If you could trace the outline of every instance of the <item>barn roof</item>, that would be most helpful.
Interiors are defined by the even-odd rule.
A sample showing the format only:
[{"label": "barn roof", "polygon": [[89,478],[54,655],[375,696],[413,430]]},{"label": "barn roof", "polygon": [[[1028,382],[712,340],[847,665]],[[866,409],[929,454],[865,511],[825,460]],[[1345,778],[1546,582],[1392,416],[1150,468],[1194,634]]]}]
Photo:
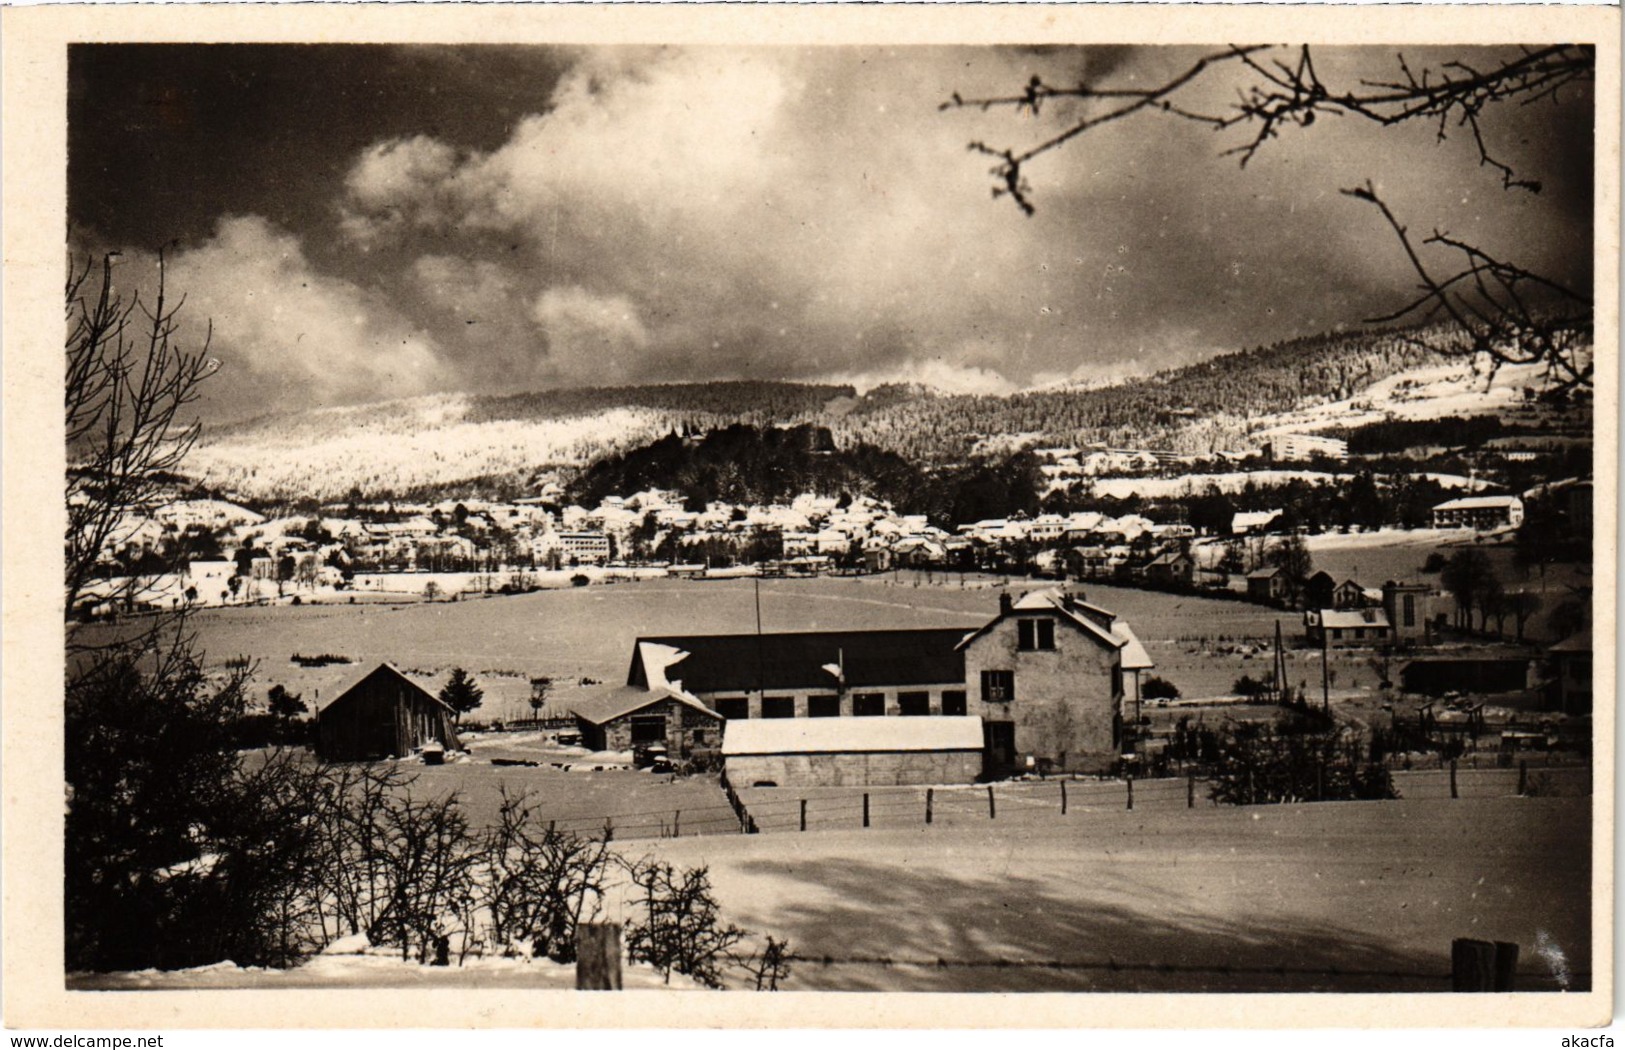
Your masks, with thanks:
[{"label": "barn roof", "polygon": [[[850,688],[957,683],[964,681],[964,660],[956,645],[973,627],[939,629],[798,632],[790,633],[671,636],[637,639],[626,684],[646,688],[663,679],[679,684],[688,694],[782,689],[835,689],[840,682],[832,667],[844,670],[845,685]],[[666,659],[665,650],[675,650],[675,658]]]},{"label": "barn roof", "polygon": [[569,708],[572,713],[597,725],[602,725],[663,700],[672,699],[718,719],[720,715],[696,699],[668,686],[661,686],[651,689],[628,685],[606,687],[570,703]]},{"label": "barn roof", "polygon": [[853,752],[912,752],[980,750],[983,746],[982,718],[975,716],[939,716],[935,717],[882,717],[769,719],[728,722],[724,730],[722,752],[724,756],[775,754],[815,754]]},{"label": "barn roof", "polygon": [[415,691],[428,701],[443,708],[449,713],[454,713],[452,708],[437,696],[409,677],[392,663],[385,661],[368,671],[361,673],[344,686],[321,710],[325,710],[344,700],[348,695],[364,683],[381,674],[394,677]]}]

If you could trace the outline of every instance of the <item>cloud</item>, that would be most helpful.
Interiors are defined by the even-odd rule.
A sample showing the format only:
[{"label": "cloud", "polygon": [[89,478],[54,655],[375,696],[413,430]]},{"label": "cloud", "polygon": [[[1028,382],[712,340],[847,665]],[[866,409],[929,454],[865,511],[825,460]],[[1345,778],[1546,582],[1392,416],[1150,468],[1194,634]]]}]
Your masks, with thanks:
[{"label": "cloud", "polygon": [[[352,283],[317,273],[306,257],[297,238],[252,215],[223,218],[209,241],[174,253],[167,261],[166,282],[170,296],[184,294],[180,317],[188,346],[200,343],[206,326],[212,330],[211,355],[221,360],[220,372],[204,387],[212,414],[241,415],[275,408],[358,401],[409,395],[439,388],[448,380],[432,341],[376,295]],[[119,279],[151,303],[157,277],[156,259],[149,255],[131,253],[120,268]]]},{"label": "cloud", "polygon": [[637,315],[637,307],[625,296],[597,296],[583,288],[571,286],[546,289],[538,298],[533,309],[534,319],[547,338],[551,363],[561,377],[578,382],[598,382],[617,381],[638,375],[638,354],[648,346],[649,336]]},{"label": "cloud", "polygon": [[[1036,123],[1003,110],[936,110],[942,98],[1007,93],[1034,72],[1061,84],[1081,77],[1158,84],[1201,53],[1187,49],[735,48],[583,48],[536,111],[516,121],[504,142],[482,151],[424,135],[378,141],[353,158],[342,188],[340,229],[385,284],[402,289],[401,310],[435,341],[447,366],[465,388],[728,378],[896,377],[956,389],[994,390],[1069,377],[1091,382],[1344,324],[1382,312],[1412,279],[1385,228],[1336,190],[1356,178],[1386,179],[1407,215],[1468,229],[1482,206],[1453,203],[1476,170],[1468,146],[1437,147],[1428,128],[1393,131],[1341,121],[1336,128],[1291,129],[1242,171],[1210,129],[1156,114],[1108,125],[1028,167],[1039,214],[1029,219],[991,196],[987,163],[964,150],[973,138],[1001,146],[1038,142],[1084,109],[1054,106]],[[1493,191],[1488,198],[1524,227],[1546,212]],[[1223,109],[1235,85],[1218,79],[1196,109]],[[1391,55],[1339,56],[1356,73]]]},{"label": "cloud", "polygon": [[889,384],[917,384],[945,394],[1002,395],[1016,392],[1018,386],[993,369],[951,364],[935,358],[909,360],[886,372],[836,375],[826,379],[830,383],[852,385],[861,395],[877,387]]}]

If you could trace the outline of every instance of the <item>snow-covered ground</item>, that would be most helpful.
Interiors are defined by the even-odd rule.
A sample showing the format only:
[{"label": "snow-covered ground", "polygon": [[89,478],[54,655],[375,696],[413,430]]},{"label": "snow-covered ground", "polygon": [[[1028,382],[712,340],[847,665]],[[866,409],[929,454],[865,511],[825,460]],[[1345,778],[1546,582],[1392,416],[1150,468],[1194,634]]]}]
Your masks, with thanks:
[{"label": "snow-covered ground", "polygon": [[[341,989],[409,987],[467,988],[575,989],[575,965],[522,957],[470,957],[457,964],[454,947],[451,966],[441,967],[424,966],[413,960],[402,961],[398,950],[363,947],[365,938],[345,938],[302,965],[285,970],[239,966],[231,961],[178,971],[149,970],[101,974],[75,974],[68,977],[69,988],[81,990],[166,990],[314,988]],[[648,965],[623,965],[623,987],[627,989],[699,989],[691,980],[675,974],[670,984]]]},{"label": "snow-covered ground", "polygon": [[[1096,496],[1123,499],[1136,494],[1144,498],[1166,498],[1201,494],[1212,488],[1224,493],[1239,493],[1250,484],[1258,488],[1278,487],[1294,481],[1316,484],[1335,484],[1351,475],[1311,470],[1264,469],[1210,474],[1190,474],[1167,477],[1106,477],[1094,479],[1090,491]],[[1423,475],[1447,488],[1479,491],[1490,486],[1482,480],[1451,474],[1430,473]]]},{"label": "snow-covered ground", "polygon": [[1253,438],[1263,440],[1272,435],[1311,432],[1332,427],[1352,427],[1391,419],[1416,420],[1494,414],[1525,402],[1523,388],[1544,389],[1543,366],[1536,365],[1503,366],[1491,381],[1484,361],[1463,360],[1437,366],[1405,371],[1378,382],[1349,399],[1325,403],[1302,410],[1257,418]]}]

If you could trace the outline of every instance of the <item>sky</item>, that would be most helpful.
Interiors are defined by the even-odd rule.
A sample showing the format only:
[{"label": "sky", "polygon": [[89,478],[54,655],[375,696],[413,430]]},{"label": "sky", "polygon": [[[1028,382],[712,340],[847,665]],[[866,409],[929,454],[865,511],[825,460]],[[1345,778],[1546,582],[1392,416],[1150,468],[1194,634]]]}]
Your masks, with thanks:
[{"label": "sky", "polygon": [[[183,338],[200,339],[207,321],[220,371],[207,385],[203,411],[211,420],[442,392],[508,393],[566,387],[746,378],[875,383],[917,380],[951,392],[1005,392],[1065,382],[1097,383],[1283,339],[1353,326],[1403,305],[1415,283],[1399,246],[1373,209],[1338,192],[1370,180],[1413,231],[1444,230],[1574,285],[1591,281],[1591,97],[1584,88],[1535,106],[1492,109],[1483,126],[1495,153],[1544,182],[1540,195],[1506,191],[1463,132],[1438,140],[1435,126],[1379,127],[1347,117],[1286,129],[1244,169],[1222,152],[1244,138],[1155,113],[1103,126],[1030,165],[1035,215],[993,196],[989,161],[966,146],[1028,147],[1091,111],[1074,102],[1031,116],[1004,109],[938,109],[947,97],[1015,93],[1035,72],[1053,82],[1143,86],[1166,80],[1212,48],[644,47],[74,45],[69,62],[69,250],[119,251],[119,289],[151,295],[162,247],[171,294],[185,294]],[[1318,51],[1320,74],[1334,83],[1397,73],[1396,47]],[[1214,112],[1236,97],[1229,70],[1198,82],[1185,101]],[[1411,64],[1488,53],[1404,51]]]}]

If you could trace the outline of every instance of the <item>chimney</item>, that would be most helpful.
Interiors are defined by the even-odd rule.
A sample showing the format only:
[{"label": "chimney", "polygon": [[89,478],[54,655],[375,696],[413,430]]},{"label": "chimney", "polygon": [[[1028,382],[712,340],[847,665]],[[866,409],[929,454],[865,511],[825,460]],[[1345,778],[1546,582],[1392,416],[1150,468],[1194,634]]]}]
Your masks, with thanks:
[{"label": "chimney", "polygon": [[999,612],[1001,616],[1009,614],[1012,610],[1012,601],[1008,591],[1001,591],[999,595]]}]

